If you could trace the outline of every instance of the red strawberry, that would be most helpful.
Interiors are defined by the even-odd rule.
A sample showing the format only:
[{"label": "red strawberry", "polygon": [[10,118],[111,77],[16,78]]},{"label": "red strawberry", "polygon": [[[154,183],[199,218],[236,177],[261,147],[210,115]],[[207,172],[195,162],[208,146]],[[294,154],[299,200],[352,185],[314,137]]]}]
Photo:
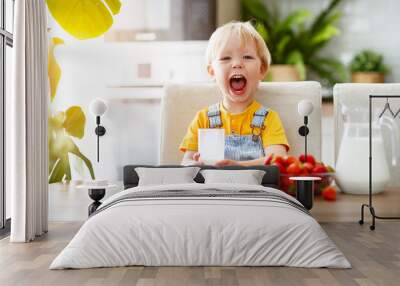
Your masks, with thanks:
[{"label": "red strawberry", "polygon": [[275,161],[272,165],[274,165],[278,166],[279,170],[281,174],[285,174],[286,173],[286,169],[284,165],[281,163]]},{"label": "red strawberry", "polygon": [[302,171],[301,166],[300,168],[299,163],[291,163],[287,168],[287,170],[286,168],[287,173],[297,175],[301,173]]},{"label": "red strawberry", "polygon": [[300,175],[303,176],[307,176],[311,173],[305,168],[303,168]]},{"label": "red strawberry", "polygon": [[314,174],[325,173],[327,172],[327,168],[323,165],[319,163],[318,164],[317,163],[313,169],[312,168],[312,173]]},{"label": "red strawberry", "polygon": [[313,155],[307,154],[307,159],[304,154],[302,154],[299,156],[299,160],[303,163],[307,162],[313,164],[311,165],[315,165],[316,161]]},{"label": "red strawberry", "polygon": [[314,165],[316,164],[316,161],[313,155],[307,155],[306,161],[311,164]]},{"label": "red strawberry", "polygon": [[270,165],[273,158],[273,154],[269,154],[266,158],[264,162],[264,165]]},{"label": "red strawberry", "polygon": [[278,163],[284,166],[285,166],[285,159],[282,157],[278,155],[276,156],[274,156],[273,160],[272,158],[272,163]]},{"label": "red strawberry", "polygon": [[288,166],[293,163],[299,163],[299,159],[298,159],[294,156],[288,156],[286,160],[286,163]]},{"label": "red strawberry", "polygon": [[330,201],[335,201],[336,199],[336,189],[334,187],[328,186],[322,190],[322,195],[325,200]]},{"label": "red strawberry", "polygon": [[284,165],[285,166],[286,166],[287,168],[288,164],[287,160],[288,156],[283,156],[285,157],[282,157]]},{"label": "red strawberry", "polygon": [[311,172],[313,170],[314,166],[314,165],[308,162],[305,162],[303,165],[304,168],[308,170],[307,171]]},{"label": "red strawberry", "polygon": [[281,176],[280,181],[280,187],[282,191],[287,192],[289,185],[290,187],[291,182],[288,176]]}]

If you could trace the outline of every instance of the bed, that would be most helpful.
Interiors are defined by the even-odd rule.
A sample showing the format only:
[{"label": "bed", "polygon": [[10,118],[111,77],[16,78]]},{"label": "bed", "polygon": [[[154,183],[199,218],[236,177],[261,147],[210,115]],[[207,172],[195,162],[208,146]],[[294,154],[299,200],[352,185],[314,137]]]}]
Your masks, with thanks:
[{"label": "bed", "polygon": [[[124,166],[124,184],[126,189],[105,200],[99,208],[84,224],[72,240],[50,265],[50,269],[109,267],[136,265],[153,266],[280,266],[346,268],[352,267],[348,261],[309,212],[295,199],[277,189],[279,182],[279,171],[273,166],[258,166],[251,169],[266,170],[259,185],[228,183],[205,183],[201,174],[197,174],[193,183],[140,186],[136,166]],[[222,169],[235,169],[235,167],[226,167]],[[206,166],[201,169],[214,169]]]}]

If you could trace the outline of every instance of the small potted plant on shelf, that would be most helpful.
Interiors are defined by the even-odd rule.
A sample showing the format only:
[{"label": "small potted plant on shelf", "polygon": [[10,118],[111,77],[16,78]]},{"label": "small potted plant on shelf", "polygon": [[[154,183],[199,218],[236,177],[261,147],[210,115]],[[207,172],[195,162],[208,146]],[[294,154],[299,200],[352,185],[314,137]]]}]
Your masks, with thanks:
[{"label": "small potted plant on shelf", "polygon": [[[346,77],[346,67],[339,61],[331,57],[323,57],[318,54],[325,47],[326,47],[332,38],[340,33],[337,23],[341,15],[336,9],[341,0],[331,0],[328,6],[312,19],[312,12],[305,9],[299,9],[294,11],[285,17],[282,17],[278,8],[270,5],[266,6],[265,1],[257,0],[241,0],[241,18],[245,21],[254,21],[254,25],[256,29],[264,39],[270,51],[272,59],[272,64],[266,79],[270,81],[286,81],[305,80],[308,73],[312,73],[316,74],[324,81],[330,85],[345,81]],[[309,26],[306,22],[310,22]]]},{"label": "small potted plant on shelf", "polygon": [[370,50],[364,50],[356,54],[351,63],[350,66],[352,82],[357,83],[385,83],[385,75],[388,71],[387,66],[383,62],[383,56],[380,54]]}]

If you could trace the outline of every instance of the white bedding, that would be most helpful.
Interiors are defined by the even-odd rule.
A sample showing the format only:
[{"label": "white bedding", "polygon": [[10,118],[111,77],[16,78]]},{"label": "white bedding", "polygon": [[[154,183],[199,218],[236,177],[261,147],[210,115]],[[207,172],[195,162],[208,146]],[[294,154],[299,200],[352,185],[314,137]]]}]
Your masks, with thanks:
[{"label": "white bedding", "polygon": [[[280,266],[350,268],[350,264],[320,226],[311,216],[288,204],[254,198],[187,198],[156,198],[121,202],[104,209],[87,220],[72,240],[50,265],[50,269],[103,267],[135,265],[156,266],[192,266],[196,265],[233,266]],[[174,190],[200,190],[212,188],[220,190],[261,190],[274,194],[281,195],[295,202],[293,198],[276,189],[253,185],[211,184],[193,184],[136,187],[116,194],[105,201],[102,206],[132,192]]]}]

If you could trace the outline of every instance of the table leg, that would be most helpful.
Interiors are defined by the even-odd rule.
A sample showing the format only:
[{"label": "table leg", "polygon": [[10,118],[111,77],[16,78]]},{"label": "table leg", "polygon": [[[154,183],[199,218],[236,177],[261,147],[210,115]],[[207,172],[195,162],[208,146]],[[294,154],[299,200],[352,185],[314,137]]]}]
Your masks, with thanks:
[{"label": "table leg", "polygon": [[314,191],[314,182],[311,180],[300,180],[296,181],[296,197],[304,206],[306,208],[309,210],[313,207]]},{"label": "table leg", "polygon": [[89,217],[93,212],[95,212],[97,209],[101,204],[100,200],[105,196],[105,189],[89,189],[88,192],[90,198],[95,201],[88,207],[88,213]]}]

